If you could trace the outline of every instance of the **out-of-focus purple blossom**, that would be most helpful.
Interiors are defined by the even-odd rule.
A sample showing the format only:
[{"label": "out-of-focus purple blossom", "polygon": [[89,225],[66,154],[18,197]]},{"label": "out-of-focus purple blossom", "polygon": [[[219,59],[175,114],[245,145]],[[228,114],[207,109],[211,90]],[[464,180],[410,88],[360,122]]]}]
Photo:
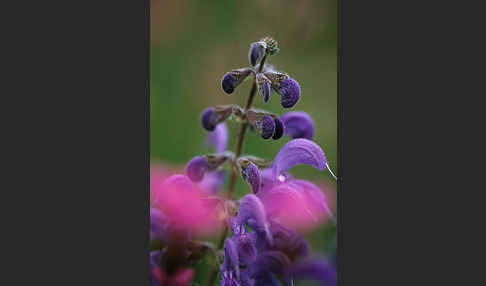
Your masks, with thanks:
[{"label": "out-of-focus purple blossom", "polygon": [[249,274],[250,278],[255,279],[255,285],[268,285],[266,284],[259,284],[264,281],[273,283],[269,285],[275,285],[274,279],[272,274],[283,275],[290,264],[290,260],[283,252],[277,251],[265,251],[259,254],[255,262],[249,266]]},{"label": "out-of-focus purple blossom", "polygon": [[302,235],[299,232],[284,226],[276,221],[271,221],[270,229],[274,240],[274,245],[265,245],[265,249],[269,250],[280,251],[286,254],[291,261],[295,261],[307,257],[310,253],[309,246]]},{"label": "out-of-focus purple blossom", "polygon": [[216,194],[220,192],[223,186],[226,173],[225,171],[217,170],[206,173],[203,178],[198,184],[199,187],[202,191],[207,192],[212,194]]},{"label": "out-of-focus purple blossom", "polygon": [[224,260],[220,270],[221,270],[221,286],[227,286],[240,285],[239,280],[240,271],[239,268],[239,262],[238,251],[236,245],[232,239],[227,239],[225,243],[224,250]]},{"label": "out-of-focus purple blossom", "polygon": [[264,115],[262,119],[256,122],[256,126],[261,135],[262,139],[268,139],[272,137],[275,131],[275,123],[272,117],[267,115]]},{"label": "out-of-focus purple blossom", "polygon": [[165,234],[168,221],[167,217],[159,210],[155,208],[151,207],[150,210],[150,240],[153,240],[158,239],[163,240],[164,238],[164,234]]},{"label": "out-of-focus purple blossom", "polygon": [[311,140],[314,134],[314,123],[311,117],[305,112],[289,112],[280,117],[284,125],[284,131],[286,135],[288,135],[294,139],[299,138],[303,138]]},{"label": "out-of-focus purple blossom", "polygon": [[234,235],[231,238],[235,243],[238,250],[238,254],[240,263],[247,265],[253,263],[257,256],[257,250],[256,246],[257,238],[256,233],[245,233]]},{"label": "out-of-focus purple blossom", "polygon": [[294,106],[298,101],[300,97],[301,89],[300,91],[300,86],[297,81],[291,78],[289,78],[279,83],[274,85],[274,88],[276,92],[280,95],[281,95],[281,103],[282,107],[286,108],[290,108]]},{"label": "out-of-focus purple blossom", "polygon": [[256,194],[260,189],[261,184],[262,180],[260,172],[257,166],[251,162],[247,162],[249,163],[246,166],[242,166],[242,176],[247,183],[252,187],[252,191]]},{"label": "out-of-focus purple blossom", "polygon": [[213,132],[208,132],[207,138],[208,144],[208,145],[213,146],[214,146],[216,152],[219,153],[225,152],[227,148],[228,138],[228,130],[226,125],[223,121],[223,123],[218,124],[215,128]]},{"label": "out-of-focus purple blossom", "polygon": [[333,263],[326,259],[322,258],[309,258],[304,260],[297,262],[289,267],[288,271],[286,274],[287,277],[291,277],[300,280],[311,280],[316,281],[321,283],[325,286],[337,286],[337,272],[335,267]]},{"label": "out-of-focus purple blossom", "polygon": [[276,118],[274,119],[275,125],[275,131],[272,137],[272,139],[277,140],[281,138],[284,132],[284,125],[280,118]]},{"label": "out-of-focus purple blossom", "polygon": [[203,180],[205,174],[208,170],[209,169],[209,165],[205,157],[201,156],[196,156],[187,164],[186,171],[187,176],[194,182],[199,182]]}]

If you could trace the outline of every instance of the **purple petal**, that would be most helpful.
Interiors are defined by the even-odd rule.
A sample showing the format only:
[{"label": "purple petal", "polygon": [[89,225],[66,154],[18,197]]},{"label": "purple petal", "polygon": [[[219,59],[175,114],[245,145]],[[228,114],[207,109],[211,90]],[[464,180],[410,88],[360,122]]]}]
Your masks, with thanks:
[{"label": "purple petal", "polygon": [[215,130],[217,122],[217,116],[215,112],[213,107],[208,107],[208,108],[204,110],[201,114],[200,121],[201,119],[201,123],[204,129],[211,132]]},{"label": "purple petal", "polygon": [[239,283],[237,278],[234,276],[232,271],[225,271],[221,273],[221,280],[220,285],[223,286],[241,286],[243,285]]},{"label": "purple petal", "polygon": [[196,156],[187,164],[186,169],[186,173],[189,178],[194,182],[198,182],[202,181],[205,173],[209,168],[209,166],[207,162],[205,157],[201,156]]},{"label": "purple petal", "polygon": [[301,139],[295,139],[290,141],[280,149],[274,160],[272,170],[274,179],[277,179],[279,175],[283,173],[295,165],[304,164],[312,165],[319,170],[324,170],[326,167],[326,158],[321,148],[314,142],[309,140],[300,138]]},{"label": "purple petal", "polygon": [[226,239],[224,250],[224,261],[222,267],[222,271],[235,271],[236,275],[236,278],[240,279],[239,278],[239,262],[238,251],[236,245],[232,239]]},{"label": "purple petal", "polygon": [[268,139],[273,136],[275,129],[275,123],[272,117],[267,115],[265,115],[261,120],[256,123],[258,129],[263,139]]},{"label": "purple petal", "polygon": [[291,175],[287,173],[284,173],[278,176],[276,181],[274,178],[272,172],[272,168],[268,168],[261,171],[262,179],[261,190],[263,191],[271,189],[274,186],[278,184],[286,182],[291,179],[292,179]]},{"label": "purple petal", "polygon": [[256,277],[255,277],[253,286],[281,286],[281,285],[275,277],[270,273],[261,273],[261,274]]},{"label": "purple petal", "polygon": [[291,78],[288,78],[280,83],[276,88],[278,93],[281,95],[281,103],[282,107],[286,108],[290,108],[294,106],[298,101],[300,97],[300,87],[298,83],[298,82]]},{"label": "purple petal", "polygon": [[208,133],[208,143],[213,146],[214,146],[217,153],[221,153],[225,151],[226,151],[227,147],[228,137],[228,130],[226,125],[224,122],[217,125],[216,126],[213,132]]},{"label": "purple petal", "polygon": [[283,252],[277,251],[266,251],[260,254],[259,254],[256,260],[249,268],[249,273],[250,277],[255,278],[261,277],[269,274],[270,273],[280,274],[284,274],[290,264],[290,260]]},{"label": "purple petal", "polygon": [[286,254],[292,261],[303,258],[308,256],[310,252],[309,246],[302,235],[298,232],[282,225],[274,221],[272,221],[270,228],[275,243],[271,246],[266,246],[267,249],[275,250],[280,251]]},{"label": "purple petal", "polygon": [[324,194],[321,189],[312,183],[304,180],[292,180],[290,184],[297,185],[305,195],[309,198],[308,200],[313,206],[317,211],[321,210],[327,214],[332,220],[335,220],[334,216],[330,209],[326,198]]},{"label": "purple petal", "polygon": [[253,218],[254,222],[255,231],[264,235],[267,241],[272,245],[272,239],[268,224],[264,207],[262,203],[256,195],[250,194],[243,197],[241,201],[237,216],[232,219],[231,224],[231,228],[234,233],[238,234],[242,234],[244,231],[242,226],[249,220]]},{"label": "purple petal", "polygon": [[253,193],[258,193],[262,180],[260,172],[257,166],[254,164],[250,162],[242,171],[242,176],[244,179],[252,188]]},{"label": "purple petal", "polygon": [[337,272],[335,266],[326,259],[318,259],[314,258],[301,261],[291,266],[287,275],[295,278],[301,280],[311,280],[318,281],[322,283],[326,286],[333,286],[337,285]]},{"label": "purple petal", "polygon": [[283,134],[284,130],[284,126],[282,122],[279,118],[275,118],[274,120],[275,124],[275,131],[273,137],[272,135],[272,139],[277,140],[281,138]]},{"label": "purple petal", "polygon": [[289,112],[280,117],[284,124],[285,134],[286,134],[295,139],[300,138],[312,139],[314,132],[314,123],[311,117],[307,113],[303,112]]},{"label": "purple petal", "polygon": [[256,242],[256,237],[249,233],[245,233],[245,234],[238,235],[234,235],[232,238],[236,243],[238,251],[238,255],[240,260],[240,263],[247,264],[247,265],[251,263],[255,260],[257,255]]}]

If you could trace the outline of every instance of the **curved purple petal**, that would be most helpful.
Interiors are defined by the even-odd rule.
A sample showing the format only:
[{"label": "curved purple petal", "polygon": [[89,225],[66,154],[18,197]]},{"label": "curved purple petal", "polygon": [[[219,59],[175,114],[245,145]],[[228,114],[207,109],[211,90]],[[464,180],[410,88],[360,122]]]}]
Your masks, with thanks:
[{"label": "curved purple petal", "polygon": [[231,227],[232,231],[236,234],[240,234],[244,233],[244,223],[248,222],[248,220],[253,219],[254,221],[253,226],[255,231],[264,235],[266,240],[272,245],[272,237],[269,228],[265,211],[264,206],[260,200],[256,195],[250,194],[243,197],[241,201],[237,216],[232,219],[231,223]]},{"label": "curved purple petal", "polygon": [[260,133],[262,138],[264,139],[268,139],[272,137],[275,131],[275,123],[272,117],[267,115],[263,116],[262,120],[256,122],[256,126]]},{"label": "curved purple petal", "polygon": [[202,181],[205,173],[209,168],[209,165],[205,157],[201,156],[196,156],[187,164],[186,169],[186,173],[190,180],[194,182],[198,182]]},{"label": "curved purple petal", "polygon": [[210,145],[214,146],[217,153],[221,153],[225,151],[226,151],[227,147],[228,139],[228,130],[226,125],[224,122],[217,125],[216,126],[213,132],[208,133],[207,138],[208,136],[208,145]]},{"label": "curved purple petal", "polygon": [[247,183],[252,187],[252,191],[256,194],[260,189],[261,183],[262,181],[260,172],[257,166],[254,164],[250,162],[242,171],[242,176]]},{"label": "curved purple petal", "polygon": [[280,118],[276,118],[274,119],[275,125],[275,131],[273,137],[272,135],[272,139],[277,140],[281,138],[284,132],[284,125]]},{"label": "curved purple petal", "polygon": [[315,143],[307,139],[299,138],[290,141],[280,149],[274,160],[272,168],[273,178],[277,179],[279,175],[296,165],[303,164],[311,165],[320,170],[324,170],[326,167],[326,158],[324,153],[320,147]]},{"label": "curved purple petal", "polygon": [[331,262],[326,259],[320,259],[312,258],[301,261],[291,266],[287,274],[288,276],[293,277],[299,280],[311,280],[318,281],[322,283],[326,286],[333,286],[337,285],[337,272],[335,266]]},{"label": "curved purple petal", "polygon": [[298,101],[299,100],[301,91],[298,82],[291,78],[288,78],[277,85],[276,88],[277,92],[281,95],[281,103],[282,107],[286,108],[290,108],[294,106]]},{"label": "curved purple petal", "polygon": [[284,125],[284,133],[295,139],[300,138],[312,139],[314,132],[314,123],[311,117],[305,112],[289,112],[280,117]]}]

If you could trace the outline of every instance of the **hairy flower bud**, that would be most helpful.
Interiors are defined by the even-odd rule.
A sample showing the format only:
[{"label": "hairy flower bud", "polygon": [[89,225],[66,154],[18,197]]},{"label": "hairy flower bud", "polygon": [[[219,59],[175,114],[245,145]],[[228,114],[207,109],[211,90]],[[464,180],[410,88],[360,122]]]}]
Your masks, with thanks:
[{"label": "hairy flower bud", "polygon": [[241,69],[233,70],[233,71],[226,73],[223,77],[221,82],[223,91],[228,94],[232,94],[233,93],[235,88],[245,80],[253,71],[252,69],[248,68],[243,68]]},{"label": "hairy flower bud", "polygon": [[260,172],[258,168],[255,164],[250,161],[243,158],[240,158],[238,161],[239,168],[240,166],[242,176],[247,183],[252,187],[252,191],[256,194],[260,190],[262,179]]},{"label": "hairy flower bud", "polygon": [[305,138],[311,140],[314,134],[314,123],[311,117],[307,113],[303,112],[288,112],[281,117],[285,127],[285,134],[288,135],[294,139],[299,138]]},{"label": "hairy flower bud", "polygon": [[281,138],[284,132],[284,125],[282,121],[278,118],[276,118],[274,119],[275,125],[275,131],[273,137],[272,135],[272,139],[277,140]]},{"label": "hairy flower bud", "polygon": [[265,103],[268,102],[268,101],[270,97],[270,90],[271,82],[263,73],[259,73],[256,77],[256,80],[258,88],[259,95],[263,97]]},{"label": "hairy flower bud", "polygon": [[217,123],[217,116],[215,112],[213,107],[209,107],[203,111],[201,115],[201,123],[204,129],[211,132],[215,130]]},{"label": "hairy flower bud", "polygon": [[298,101],[300,97],[300,87],[298,83],[298,82],[291,78],[289,78],[273,86],[277,93],[281,95],[281,103],[282,107],[286,108],[290,108],[294,106]]},{"label": "hairy flower bud", "polygon": [[202,181],[203,178],[205,173],[209,170],[209,165],[205,157],[201,156],[196,156],[198,157],[195,157],[187,164],[186,169],[186,173],[189,178],[194,182],[198,182]]},{"label": "hairy flower bud", "polygon": [[266,43],[266,53],[270,55],[272,55],[276,54],[279,50],[277,41],[270,37],[266,37],[261,40],[261,41],[265,43]]},{"label": "hairy flower bud", "polygon": [[251,44],[249,52],[249,61],[252,66],[254,66],[260,62],[263,57],[265,53],[266,47],[267,46],[265,42],[256,42]]}]

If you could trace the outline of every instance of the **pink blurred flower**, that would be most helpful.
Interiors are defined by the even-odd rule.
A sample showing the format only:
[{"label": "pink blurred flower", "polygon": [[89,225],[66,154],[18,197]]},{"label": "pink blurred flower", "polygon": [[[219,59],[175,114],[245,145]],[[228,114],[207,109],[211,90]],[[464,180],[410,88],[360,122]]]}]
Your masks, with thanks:
[{"label": "pink blurred flower", "polygon": [[154,198],[152,206],[159,209],[177,229],[184,230],[197,234],[206,235],[216,230],[221,226],[221,222],[220,215],[222,211],[222,207],[217,197],[210,197],[204,192],[190,181],[185,175],[172,175],[161,183],[159,187],[152,191]]}]

